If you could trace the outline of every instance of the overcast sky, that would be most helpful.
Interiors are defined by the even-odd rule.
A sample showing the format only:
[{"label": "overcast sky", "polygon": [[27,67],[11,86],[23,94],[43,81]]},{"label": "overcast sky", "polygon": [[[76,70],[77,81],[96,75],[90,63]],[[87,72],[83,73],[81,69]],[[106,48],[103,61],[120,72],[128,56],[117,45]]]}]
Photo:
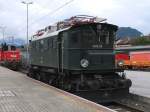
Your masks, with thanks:
[{"label": "overcast sky", "polygon": [[[68,18],[72,16],[81,14],[88,15],[98,16],[100,17],[107,18],[108,22],[119,26],[123,26],[127,27],[129,26],[137,29],[144,33],[145,35],[150,33],[150,0],[75,0],[58,11],[54,13],[50,13],[53,11],[64,4],[71,0],[29,0],[33,2],[33,4],[29,6],[29,35],[32,35],[35,31],[51,24],[60,20]],[[26,6],[20,2],[22,1],[20,0],[0,0],[0,26],[5,26],[5,35],[6,37],[10,36],[14,36],[16,38],[25,38],[26,36]]]}]

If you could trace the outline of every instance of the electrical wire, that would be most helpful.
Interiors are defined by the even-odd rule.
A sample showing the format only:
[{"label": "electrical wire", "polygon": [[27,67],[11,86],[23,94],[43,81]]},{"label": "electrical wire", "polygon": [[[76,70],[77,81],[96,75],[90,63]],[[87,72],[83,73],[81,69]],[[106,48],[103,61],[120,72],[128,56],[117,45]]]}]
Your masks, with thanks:
[{"label": "electrical wire", "polygon": [[[32,21],[34,22],[29,23],[30,28],[29,26],[30,29],[34,23],[43,19],[44,17],[45,19],[48,15],[50,17],[51,16],[61,9],[73,2],[75,0],[71,0],[65,3],[59,7],[55,9],[52,11],[51,11],[45,15],[36,20]],[[26,27],[22,27],[24,28],[19,29],[19,31],[23,31]]]},{"label": "electrical wire", "polygon": [[[29,26],[32,26],[28,28],[31,28],[34,23],[41,20],[42,19],[47,17],[48,15],[49,17],[53,15],[51,14],[54,14],[58,11],[63,8],[67,5],[68,5],[74,1],[75,0],[71,0],[65,3],[59,7],[50,12],[36,20],[30,23],[29,22]],[[26,28],[24,27],[20,29],[18,30],[21,31],[22,31]]]},{"label": "electrical wire", "polygon": [[29,25],[31,25],[38,21],[39,21],[47,17],[48,15],[50,17],[51,16],[61,9],[73,2],[75,0],[71,0],[65,3],[59,7],[50,12],[36,20],[30,23]]}]

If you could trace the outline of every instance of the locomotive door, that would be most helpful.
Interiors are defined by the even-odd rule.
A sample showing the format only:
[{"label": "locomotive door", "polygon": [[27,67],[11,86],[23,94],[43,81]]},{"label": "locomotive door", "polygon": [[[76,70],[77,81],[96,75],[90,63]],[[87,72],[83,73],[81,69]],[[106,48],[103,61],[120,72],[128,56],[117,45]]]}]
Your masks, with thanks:
[{"label": "locomotive door", "polygon": [[63,36],[62,33],[60,33],[57,40],[57,44],[58,48],[57,46],[58,54],[58,73],[63,73],[63,38],[62,40]]}]

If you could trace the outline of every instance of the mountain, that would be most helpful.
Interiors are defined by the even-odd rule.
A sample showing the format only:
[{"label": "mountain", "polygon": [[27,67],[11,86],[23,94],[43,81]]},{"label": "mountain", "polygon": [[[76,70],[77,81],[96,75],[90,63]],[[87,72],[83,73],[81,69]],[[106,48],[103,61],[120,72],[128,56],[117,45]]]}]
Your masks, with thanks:
[{"label": "mountain", "polygon": [[[5,42],[8,44],[12,44],[18,46],[24,45],[26,42],[24,39],[20,38],[14,38],[13,40],[8,38],[9,39],[5,39]],[[0,44],[3,43],[3,39],[0,39]]]},{"label": "mountain", "polygon": [[120,27],[118,30],[116,36],[117,34],[117,39],[126,38],[126,37],[133,38],[139,37],[143,35],[144,34],[136,29],[129,27]]}]

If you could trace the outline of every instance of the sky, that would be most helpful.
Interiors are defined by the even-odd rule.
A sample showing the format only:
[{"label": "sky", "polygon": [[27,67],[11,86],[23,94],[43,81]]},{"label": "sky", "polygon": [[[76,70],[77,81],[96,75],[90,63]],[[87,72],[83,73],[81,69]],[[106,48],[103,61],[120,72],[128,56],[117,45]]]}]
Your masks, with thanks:
[{"label": "sky", "polygon": [[[117,25],[120,27],[132,27],[137,29],[146,35],[150,33],[150,12],[149,14],[150,6],[150,0],[26,0],[26,2],[33,2],[33,4],[29,5],[29,36],[33,35],[36,31],[52,24],[58,21],[60,21],[64,19],[69,18],[72,16],[79,15],[87,15],[96,16],[104,18],[107,18],[107,22],[113,24]],[[0,0],[0,34],[0,38],[2,38],[2,29],[1,27],[4,27],[5,38],[8,37],[22,38],[25,39],[26,37],[26,5],[21,3],[23,1],[19,0]],[[56,11],[56,9],[57,9],[63,5],[69,2],[71,2],[69,4],[62,8]]]}]

